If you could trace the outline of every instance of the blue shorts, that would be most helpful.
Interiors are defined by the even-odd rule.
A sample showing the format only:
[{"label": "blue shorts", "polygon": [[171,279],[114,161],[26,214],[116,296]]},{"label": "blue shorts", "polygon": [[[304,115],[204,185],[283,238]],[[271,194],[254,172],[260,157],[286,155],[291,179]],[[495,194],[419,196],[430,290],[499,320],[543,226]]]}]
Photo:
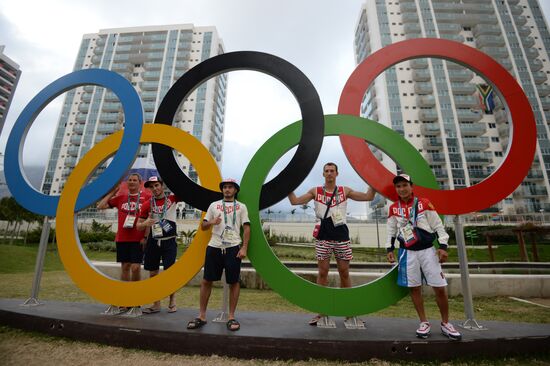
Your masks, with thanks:
[{"label": "blue shorts", "polygon": [[141,264],[143,260],[143,250],[142,245],[139,241],[137,242],[116,242],[116,254],[117,262],[124,263],[132,263]]},{"label": "blue shorts", "polygon": [[160,241],[160,247],[158,244],[158,240],[149,237],[144,254],[144,269],[150,271],[155,271],[159,270],[161,259],[165,271],[167,269],[175,263],[177,252],[177,244],[175,238]]},{"label": "blue shorts", "polygon": [[237,257],[240,247],[238,246],[227,248],[223,251],[219,248],[207,246],[204,269],[204,279],[208,281],[217,281],[221,279],[222,272],[225,270],[226,284],[232,284],[237,283],[240,279],[241,259]]}]

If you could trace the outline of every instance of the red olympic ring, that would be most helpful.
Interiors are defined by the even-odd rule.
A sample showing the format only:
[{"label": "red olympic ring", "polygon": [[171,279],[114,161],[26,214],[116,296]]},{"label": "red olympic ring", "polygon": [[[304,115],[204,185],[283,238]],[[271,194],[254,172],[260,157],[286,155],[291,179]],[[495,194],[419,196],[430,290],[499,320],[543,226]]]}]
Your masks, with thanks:
[{"label": "red olympic ring", "polygon": [[[505,100],[512,118],[511,140],[508,152],[498,169],[480,183],[467,188],[455,190],[437,190],[415,185],[415,193],[428,198],[436,207],[440,214],[462,214],[485,209],[498,202],[510,194],[520,185],[531,166],[534,157],[536,145],[536,128],[534,115],[528,100],[520,86],[509,72],[493,59],[479,50],[456,42],[440,39],[424,39],[407,40],[384,47],[368,57],[354,70],[343,89],[339,103],[338,114],[360,115],[360,107],[365,92],[379,74],[388,68],[400,62],[415,58],[428,57],[435,57],[457,62],[483,76],[486,80],[494,85],[496,91]],[[376,190],[392,200],[398,199],[392,181],[394,175],[383,166],[372,153],[364,139],[341,134],[340,140],[346,155],[351,164],[359,175]]]}]

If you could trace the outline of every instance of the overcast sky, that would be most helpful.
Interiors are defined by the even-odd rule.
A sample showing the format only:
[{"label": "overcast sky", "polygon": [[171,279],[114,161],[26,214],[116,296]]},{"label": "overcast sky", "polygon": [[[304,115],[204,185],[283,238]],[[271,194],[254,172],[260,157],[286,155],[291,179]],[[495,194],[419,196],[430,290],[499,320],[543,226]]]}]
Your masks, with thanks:
[{"label": "overcast sky", "polygon": [[[20,65],[23,72],[16,91],[0,141],[0,151],[4,150],[7,136],[17,116],[34,95],[53,80],[71,72],[83,34],[97,32],[101,29],[136,26],[191,23],[197,26],[215,26],[224,43],[226,52],[244,50],[262,51],[282,57],[296,66],[310,78],[319,93],[325,114],[336,113],[339,96],[345,82],[355,67],[353,52],[353,37],[360,9],[365,0],[330,1],[326,0],[289,0],[265,1],[244,0],[158,1],[54,1],[28,2],[17,0],[1,0],[0,5],[0,45],[6,45],[4,53]],[[256,150],[273,134],[285,126],[301,118],[299,109],[292,95],[281,83],[270,77],[250,70],[229,73],[222,175],[234,177],[240,180],[248,162]],[[44,166],[50,151],[62,101],[60,96],[42,112],[30,131],[24,148],[24,165],[29,166]],[[321,171],[323,162],[334,161],[340,165],[339,183],[365,190],[365,184],[353,171],[342,152],[337,137],[326,138],[317,165],[296,193],[302,193],[310,187],[322,183]],[[351,205],[350,209],[355,215],[364,212],[365,205]],[[541,1],[545,13],[550,14],[550,1]],[[282,167],[290,159],[288,155],[279,162]],[[286,204],[277,206],[286,210]]]}]

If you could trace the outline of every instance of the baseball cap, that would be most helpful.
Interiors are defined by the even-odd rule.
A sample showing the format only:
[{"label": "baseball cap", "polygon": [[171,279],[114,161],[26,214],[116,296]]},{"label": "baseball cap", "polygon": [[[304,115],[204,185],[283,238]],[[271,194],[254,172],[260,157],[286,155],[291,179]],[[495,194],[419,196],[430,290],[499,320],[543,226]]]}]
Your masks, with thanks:
[{"label": "baseball cap", "polygon": [[229,184],[229,183],[234,185],[238,192],[240,191],[240,187],[236,180],[231,178],[226,178],[221,181],[219,185],[220,191],[224,190],[223,189],[223,185],[225,184]]},{"label": "baseball cap", "polygon": [[393,183],[394,185],[398,183],[399,182],[404,181],[408,182],[412,184],[412,181],[409,175],[405,174],[400,174],[396,176],[395,176],[393,180]]},{"label": "baseball cap", "polygon": [[163,183],[163,181],[159,178],[161,177],[156,176],[152,176],[144,183],[144,187],[147,188],[151,185],[156,182]]}]

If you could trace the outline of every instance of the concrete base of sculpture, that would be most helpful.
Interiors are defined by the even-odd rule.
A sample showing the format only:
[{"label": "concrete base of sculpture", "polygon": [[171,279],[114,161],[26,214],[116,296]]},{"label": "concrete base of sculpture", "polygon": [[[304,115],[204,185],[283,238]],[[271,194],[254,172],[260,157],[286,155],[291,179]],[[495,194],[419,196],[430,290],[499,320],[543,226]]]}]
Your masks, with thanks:
[{"label": "concrete base of sculpture", "polygon": [[237,312],[242,329],[236,332],[227,331],[225,324],[211,322],[216,315],[214,311],[208,313],[208,322],[203,328],[196,330],[186,330],[186,323],[197,315],[196,309],[180,309],[175,313],[167,313],[165,308],[159,313],[132,318],[117,316],[101,315],[106,307],[100,304],[74,303],[46,301],[41,306],[21,307],[22,299],[0,299],[0,324],[83,341],[91,341],[109,345],[182,354],[219,355],[242,358],[285,359],[324,359],[362,361],[373,358],[391,360],[447,360],[459,358],[502,357],[516,355],[532,355],[550,350],[550,324],[540,324],[482,321],[487,331],[469,331],[462,329],[463,341],[452,341],[440,334],[436,319],[432,320],[432,335],[426,340],[417,339],[414,334],[418,323],[415,319],[364,317],[365,329],[345,329],[344,318],[332,317],[338,327],[334,329],[324,329],[307,325],[312,314],[260,312]]}]

